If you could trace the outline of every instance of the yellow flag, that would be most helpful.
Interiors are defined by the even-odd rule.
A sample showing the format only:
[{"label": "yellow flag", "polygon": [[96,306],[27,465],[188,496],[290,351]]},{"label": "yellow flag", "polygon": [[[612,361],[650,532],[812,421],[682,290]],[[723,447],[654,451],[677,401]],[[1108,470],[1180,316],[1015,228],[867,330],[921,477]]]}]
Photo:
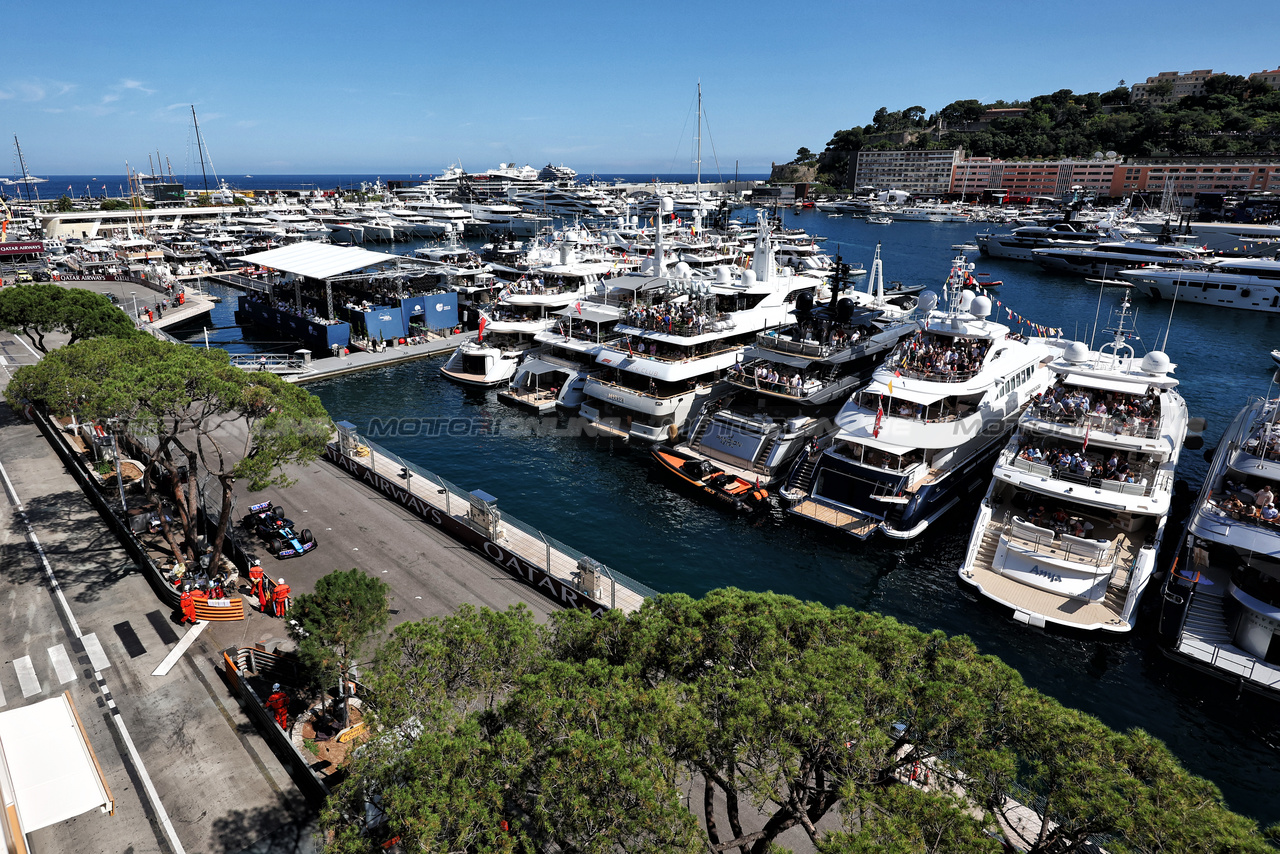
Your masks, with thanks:
[{"label": "yellow flag", "polygon": [[893,382],[891,379],[888,384],[888,391],[891,396],[893,393]]}]

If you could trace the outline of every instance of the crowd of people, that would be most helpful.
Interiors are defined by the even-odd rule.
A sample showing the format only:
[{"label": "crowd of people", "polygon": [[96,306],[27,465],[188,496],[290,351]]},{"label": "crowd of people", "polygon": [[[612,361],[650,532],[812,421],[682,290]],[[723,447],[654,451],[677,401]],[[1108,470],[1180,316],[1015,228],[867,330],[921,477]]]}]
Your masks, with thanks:
[{"label": "crowd of people", "polygon": [[748,380],[757,388],[800,397],[805,387],[805,379],[799,370],[778,370],[778,365],[762,361],[753,366],[733,365],[730,369],[731,379]]},{"label": "crowd of people", "polygon": [[847,327],[843,325],[816,320],[809,320],[770,334],[778,338],[804,344],[815,344],[827,346],[833,350],[840,350],[857,344],[866,338],[875,334],[874,328],[862,326]]},{"label": "crowd of people", "polygon": [[1159,400],[1156,392],[1150,389],[1144,396],[1115,392],[1101,392],[1078,387],[1069,390],[1060,379],[1052,388],[1033,399],[1033,404],[1044,418],[1064,423],[1081,423],[1087,418],[1092,418],[1091,425],[1115,433],[1130,432],[1135,428],[1159,419]]},{"label": "crowd of people", "polygon": [[1228,496],[1218,504],[1229,515],[1236,519],[1250,519],[1280,525],[1280,510],[1275,505],[1275,496],[1269,485],[1265,484],[1256,491],[1250,492],[1240,485],[1227,481]]},{"label": "crowd of people", "polygon": [[1099,479],[1127,483],[1136,483],[1136,476],[1128,461],[1113,450],[1109,456],[1089,455],[1082,449],[1075,449],[1058,446],[1047,448],[1038,447],[1031,443],[1026,443],[1021,448],[1018,455],[1021,459],[1048,466],[1058,473],[1066,473],[1088,479]]},{"label": "crowd of people", "polygon": [[1027,521],[1034,525],[1052,530],[1058,534],[1065,534],[1081,538],[1092,532],[1093,525],[1078,517],[1071,516],[1064,507],[1059,506],[1049,512],[1042,503],[1029,512]]},{"label": "crowd of people", "polygon": [[650,306],[634,305],[627,310],[624,322],[628,325],[651,331],[664,331],[669,333],[688,332],[695,334],[703,334],[715,319],[690,302],[660,302]]},{"label": "crowd of people", "polygon": [[980,369],[991,342],[987,340],[935,335],[918,330],[913,337],[900,345],[897,367],[904,372],[914,373],[926,378],[959,378],[971,376]]}]

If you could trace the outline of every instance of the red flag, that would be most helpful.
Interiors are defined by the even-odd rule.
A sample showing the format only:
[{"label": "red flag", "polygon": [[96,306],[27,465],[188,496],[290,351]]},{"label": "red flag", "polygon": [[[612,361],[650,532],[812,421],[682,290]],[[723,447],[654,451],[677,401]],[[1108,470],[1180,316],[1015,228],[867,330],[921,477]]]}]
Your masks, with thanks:
[{"label": "red flag", "polygon": [[1090,429],[1091,424],[1090,426],[1087,422],[1083,440],[1082,451],[1087,449],[1088,442]]},{"label": "red flag", "polygon": [[479,329],[478,342],[483,340],[484,331],[487,324],[487,317],[481,315],[479,322]]},{"label": "red flag", "polygon": [[634,357],[634,353],[632,349],[631,342],[629,336],[625,338],[628,349],[629,355]]},{"label": "red flag", "polygon": [[583,314],[581,301],[578,301],[575,306],[578,314],[581,316]]},{"label": "red flag", "polygon": [[881,398],[879,400],[873,431],[873,438],[878,438],[884,413]]}]

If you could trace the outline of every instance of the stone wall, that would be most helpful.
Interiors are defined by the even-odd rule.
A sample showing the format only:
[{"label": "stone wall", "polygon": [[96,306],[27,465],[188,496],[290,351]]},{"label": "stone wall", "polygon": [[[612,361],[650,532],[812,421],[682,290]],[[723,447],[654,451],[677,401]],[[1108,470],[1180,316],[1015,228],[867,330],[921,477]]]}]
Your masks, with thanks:
[{"label": "stone wall", "polygon": [[816,178],[817,163],[809,165],[791,164],[773,164],[770,177],[770,183],[792,184],[797,183],[814,183]]}]

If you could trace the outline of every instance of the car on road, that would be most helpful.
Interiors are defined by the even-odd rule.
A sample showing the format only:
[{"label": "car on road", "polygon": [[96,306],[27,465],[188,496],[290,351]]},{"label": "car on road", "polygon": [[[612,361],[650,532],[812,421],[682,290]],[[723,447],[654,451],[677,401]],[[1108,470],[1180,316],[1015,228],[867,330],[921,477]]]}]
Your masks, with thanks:
[{"label": "car on road", "polygon": [[309,529],[295,530],[293,521],[284,517],[282,508],[268,501],[250,506],[250,512],[242,519],[242,527],[251,531],[264,541],[267,551],[278,559],[283,559],[300,556],[315,549],[319,545]]}]

